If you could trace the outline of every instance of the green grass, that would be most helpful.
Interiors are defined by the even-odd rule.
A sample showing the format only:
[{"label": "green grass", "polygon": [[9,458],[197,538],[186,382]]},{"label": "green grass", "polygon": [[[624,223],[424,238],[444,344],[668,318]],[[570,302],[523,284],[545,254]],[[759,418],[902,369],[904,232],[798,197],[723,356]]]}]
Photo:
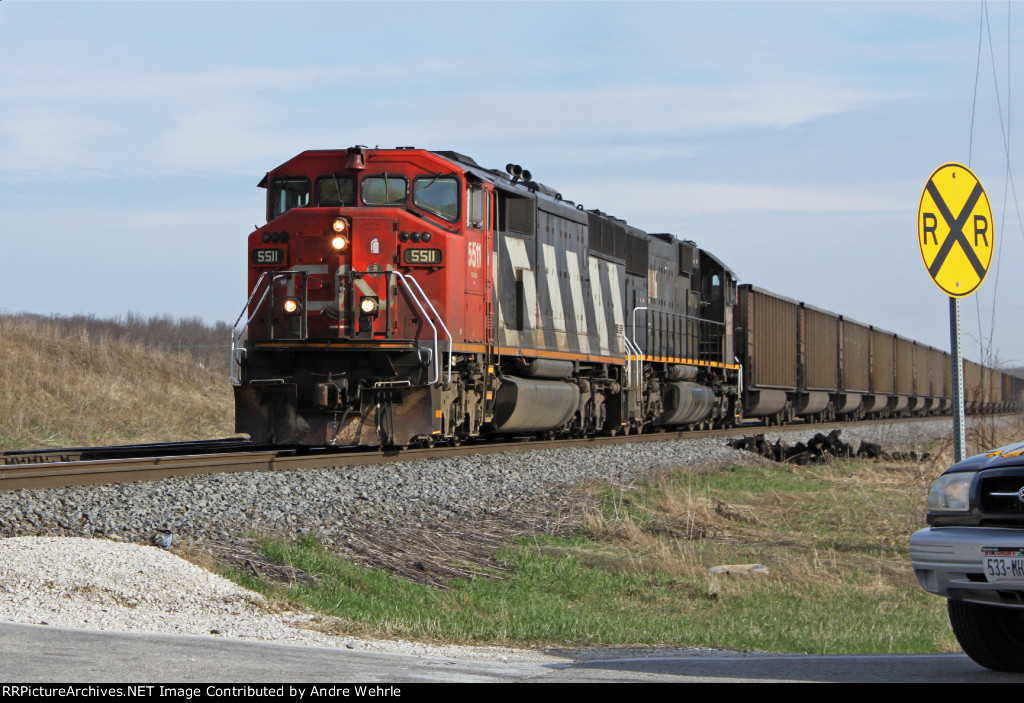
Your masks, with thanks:
[{"label": "green grass", "polygon": [[[316,575],[316,585],[274,585],[235,575],[246,586],[341,619],[340,628],[346,632],[453,642],[544,646],[625,645],[697,646],[747,650],[836,653],[951,651],[954,647],[942,600],[921,591],[910,572],[906,538],[921,522],[921,468],[914,465],[878,466],[846,462],[823,467],[736,467],[715,471],[666,473],[632,490],[595,490],[590,517],[571,535],[542,535],[517,541],[495,555],[504,570],[489,578],[450,581],[450,590],[437,589],[346,562],[308,538],[299,543],[261,542],[265,559]],[[770,577],[709,575],[709,565],[755,563],[770,567]]]}]

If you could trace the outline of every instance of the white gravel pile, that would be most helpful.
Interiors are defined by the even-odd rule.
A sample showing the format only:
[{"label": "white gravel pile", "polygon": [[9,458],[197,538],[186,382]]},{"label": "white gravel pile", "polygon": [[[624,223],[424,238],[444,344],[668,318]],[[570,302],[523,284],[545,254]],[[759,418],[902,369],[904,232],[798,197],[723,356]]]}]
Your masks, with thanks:
[{"label": "white gravel pile", "polygon": [[[130,629],[186,634],[221,634],[262,639],[294,639],[294,628],[286,626],[282,618],[271,614],[263,598],[159,548],[94,539],[72,538],[9,538],[0,541],[0,620],[74,627],[121,630]],[[288,617],[298,617],[294,624],[301,624],[303,618],[292,612]]]},{"label": "white gravel pile", "polygon": [[132,631],[211,636],[424,655],[509,660],[522,660],[538,656],[530,652],[490,647],[456,647],[397,641],[379,641],[326,634],[311,628],[323,626],[331,621],[275,603],[159,548],[99,539],[42,537],[0,538],[0,621],[124,632]]}]

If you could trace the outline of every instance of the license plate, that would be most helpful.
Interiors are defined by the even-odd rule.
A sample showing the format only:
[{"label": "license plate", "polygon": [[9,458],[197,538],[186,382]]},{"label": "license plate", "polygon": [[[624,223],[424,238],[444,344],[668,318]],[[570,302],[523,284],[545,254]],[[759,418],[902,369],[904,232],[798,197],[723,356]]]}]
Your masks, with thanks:
[{"label": "license plate", "polygon": [[1016,548],[1000,548],[982,547],[982,567],[986,580],[991,583],[1009,583],[1024,584],[1024,549]]}]

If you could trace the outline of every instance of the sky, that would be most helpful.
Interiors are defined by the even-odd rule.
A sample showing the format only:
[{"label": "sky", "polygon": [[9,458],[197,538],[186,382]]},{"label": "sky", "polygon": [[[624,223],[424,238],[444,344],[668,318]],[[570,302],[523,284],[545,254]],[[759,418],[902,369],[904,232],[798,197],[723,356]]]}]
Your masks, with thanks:
[{"label": "sky", "polygon": [[303,150],[361,145],[456,150],[493,169],[516,162],[569,199],[625,219],[640,229],[692,239],[729,265],[741,281],[949,350],[949,299],[928,277],[917,244],[917,208],[932,171],[951,160],[970,166],[983,182],[994,212],[997,248],[986,282],[960,306],[966,356],[1024,366],[1020,263],[1024,258],[1023,209],[1006,175],[1021,162],[1019,75],[1024,5],[970,2],[243,2],[119,2],[0,0],[0,236],[6,251],[0,311],[118,316],[128,312],[234,322],[246,301],[246,238],[265,219],[263,174]]}]

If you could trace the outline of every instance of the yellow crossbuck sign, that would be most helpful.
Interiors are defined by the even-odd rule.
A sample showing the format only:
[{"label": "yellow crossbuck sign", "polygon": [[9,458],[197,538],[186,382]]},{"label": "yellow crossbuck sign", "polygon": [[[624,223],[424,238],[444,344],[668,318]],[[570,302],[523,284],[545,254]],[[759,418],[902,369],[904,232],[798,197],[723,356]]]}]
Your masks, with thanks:
[{"label": "yellow crossbuck sign", "polygon": [[918,217],[918,242],[925,267],[936,285],[951,297],[964,297],[970,295],[980,286],[986,275],[993,256],[995,237],[991,207],[981,182],[971,170],[961,164],[947,163],[937,169],[928,180],[921,198]]}]

